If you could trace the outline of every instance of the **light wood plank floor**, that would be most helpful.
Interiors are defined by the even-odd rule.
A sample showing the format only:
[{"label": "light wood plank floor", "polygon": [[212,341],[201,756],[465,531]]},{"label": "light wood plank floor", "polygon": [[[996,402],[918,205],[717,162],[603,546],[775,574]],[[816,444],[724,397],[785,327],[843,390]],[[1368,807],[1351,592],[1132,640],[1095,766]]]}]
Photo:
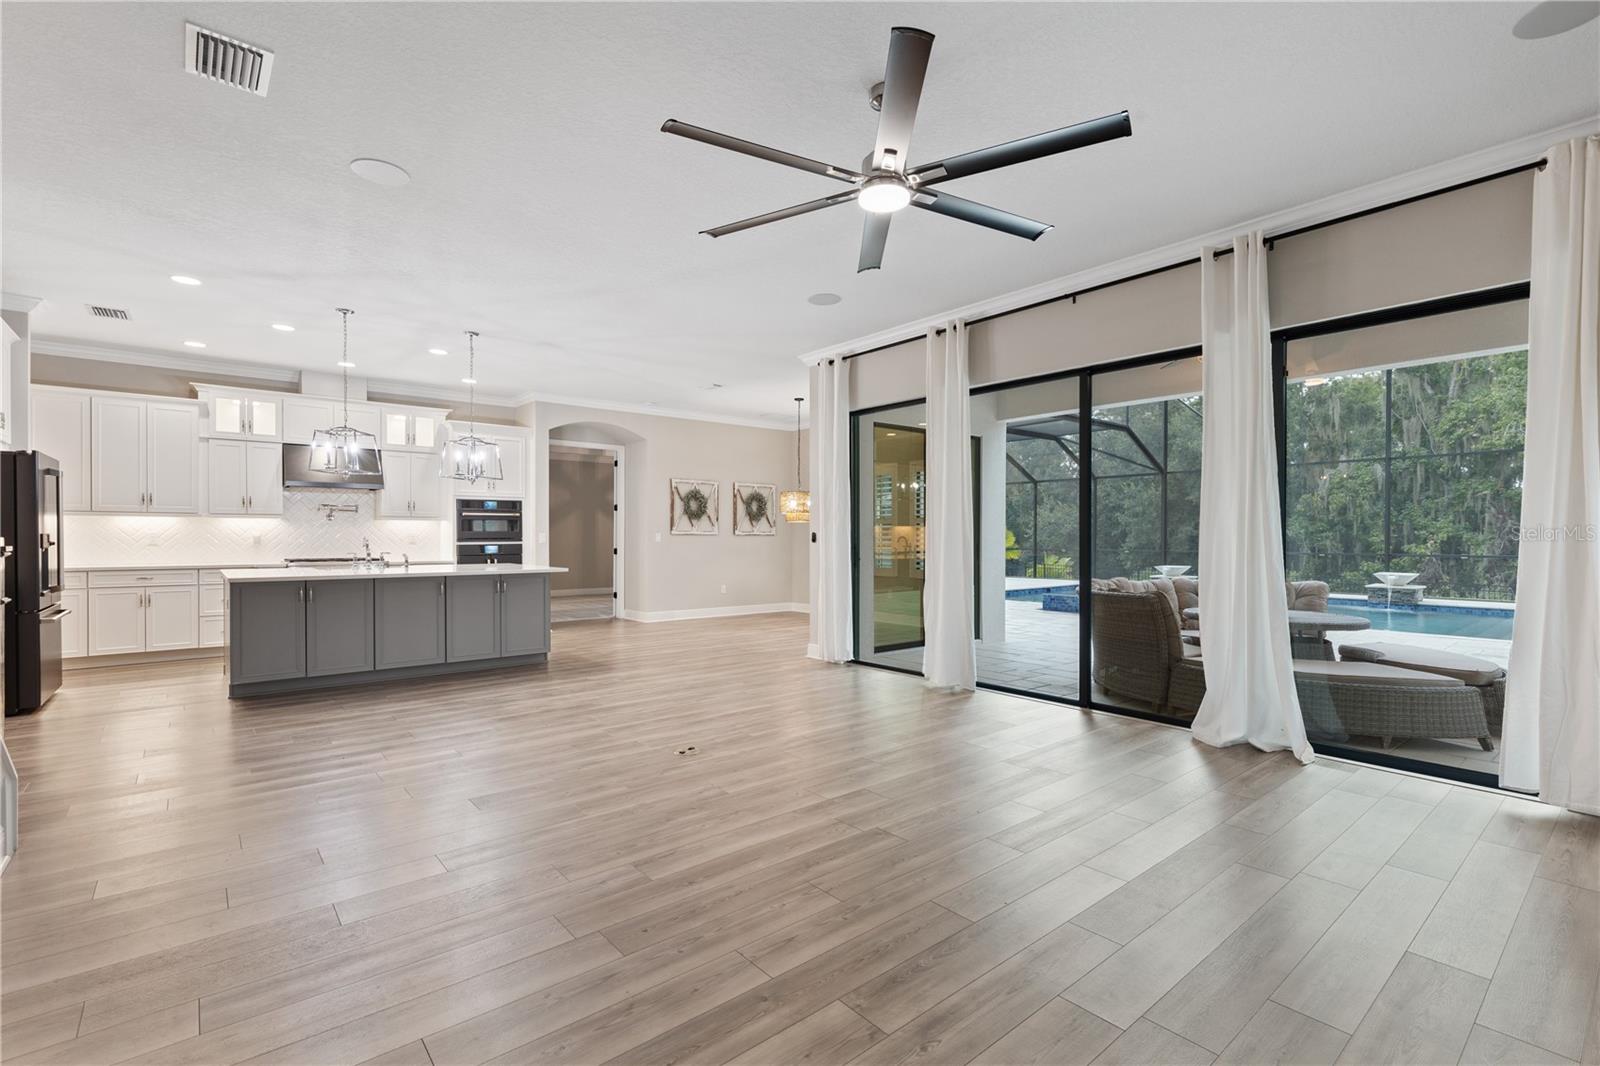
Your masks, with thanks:
[{"label": "light wood plank floor", "polygon": [[1184,731],[989,693],[929,693],[915,677],[804,661],[804,619],[771,616],[651,626],[622,622],[560,627],[549,668],[229,704],[215,662],[78,671],[45,713],[7,723],[6,738],[24,778],[22,852],[0,883],[0,1054],[13,1063],[781,1063],[1596,1062],[1600,1057],[1600,823],[1514,799],[1364,768],[1195,745]]}]

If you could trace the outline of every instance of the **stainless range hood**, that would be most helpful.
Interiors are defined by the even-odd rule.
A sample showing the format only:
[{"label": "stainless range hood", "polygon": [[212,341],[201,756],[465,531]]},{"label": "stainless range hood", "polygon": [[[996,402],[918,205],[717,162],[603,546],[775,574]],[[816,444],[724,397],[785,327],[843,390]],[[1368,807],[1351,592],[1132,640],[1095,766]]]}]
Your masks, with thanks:
[{"label": "stainless range hood", "polygon": [[358,474],[349,477],[324,471],[321,461],[313,462],[311,445],[285,444],[283,448],[283,475],[285,487],[333,489],[351,491],[376,491],[384,488],[380,451],[362,452],[363,468]]}]

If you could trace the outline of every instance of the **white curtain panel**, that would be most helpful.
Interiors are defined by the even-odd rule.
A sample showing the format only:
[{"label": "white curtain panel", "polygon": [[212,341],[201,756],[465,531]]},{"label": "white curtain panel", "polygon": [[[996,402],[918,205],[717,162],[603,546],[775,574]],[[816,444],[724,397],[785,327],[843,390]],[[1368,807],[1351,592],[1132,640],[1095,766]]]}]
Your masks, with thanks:
[{"label": "white curtain panel", "polygon": [[812,569],[810,610],[814,641],[808,652],[811,657],[830,662],[849,662],[853,655],[852,618],[852,583],[850,525],[849,373],[844,360],[831,360],[812,366],[810,374],[811,424],[810,436],[812,481],[810,531],[814,536],[810,557]]},{"label": "white curtain panel", "polygon": [[1534,182],[1527,419],[1516,604],[1502,737],[1500,784],[1508,788],[1537,793],[1542,801],[1590,814],[1600,814],[1600,350],[1600,139],[1589,137],[1554,146]]},{"label": "white curtain panel", "polygon": [[973,514],[967,330],[964,323],[956,320],[940,331],[930,331],[927,340],[927,483],[924,676],[930,686],[970,690],[975,689]]},{"label": "white curtain panel", "polygon": [[1235,238],[1231,256],[1214,263],[1212,249],[1201,251],[1204,426],[1199,541],[1199,575],[1203,583],[1200,627],[1207,692],[1191,727],[1195,738],[1218,747],[1246,743],[1263,750],[1289,750],[1304,763],[1313,760],[1293,680],[1282,547],[1272,393],[1266,255],[1261,232]]}]

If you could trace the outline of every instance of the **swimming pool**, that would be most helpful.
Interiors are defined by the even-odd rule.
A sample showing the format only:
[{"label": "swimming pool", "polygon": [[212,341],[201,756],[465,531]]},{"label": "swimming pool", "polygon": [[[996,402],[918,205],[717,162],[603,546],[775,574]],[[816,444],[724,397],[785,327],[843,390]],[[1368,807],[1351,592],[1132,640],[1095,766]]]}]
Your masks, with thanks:
[{"label": "swimming pool", "polygon": [[1513,613],[1511,609],[1488,606],[1482,608],[1424,604],[1420,606],[1387,608],[1360,601],[1330,598],[1330,612],[1354,615],[1368,619],[1375,630],[1506,640],[1511,640]]}]

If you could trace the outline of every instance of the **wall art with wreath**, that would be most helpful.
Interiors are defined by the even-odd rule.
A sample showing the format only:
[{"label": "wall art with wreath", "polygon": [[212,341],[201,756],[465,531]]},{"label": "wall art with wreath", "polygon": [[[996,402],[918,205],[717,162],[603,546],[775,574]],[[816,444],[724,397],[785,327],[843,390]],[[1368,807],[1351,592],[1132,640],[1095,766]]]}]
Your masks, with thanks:
[{"label": "wall art with wreath", "polygon": [[775,535],[775,519],[777,511],[777,489],[771,484],[733,482],[733,534],[738,535]]},{"label": "wall art with wreath", "polygon": [[719,499],[719,484],[715,481],[681,478],[671,478],[670,483],[670,532],[675,535],[715,535],[718,531]]}]

